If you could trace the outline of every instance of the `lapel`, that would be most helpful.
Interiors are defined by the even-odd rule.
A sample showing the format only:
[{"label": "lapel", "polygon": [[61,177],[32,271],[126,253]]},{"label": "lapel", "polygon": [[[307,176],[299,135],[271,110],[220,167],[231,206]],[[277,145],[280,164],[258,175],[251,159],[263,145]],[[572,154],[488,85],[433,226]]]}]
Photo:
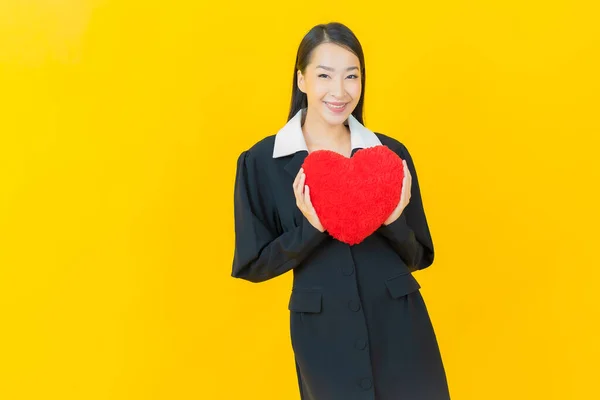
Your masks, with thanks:
[{"label": "lapel", "polygon": [[288,173],[294,177],[297,175],[299,170],[308,154],[308,152],[304,150],[301,150],[296,152],[290,160],[285,164],[284,168]]}]

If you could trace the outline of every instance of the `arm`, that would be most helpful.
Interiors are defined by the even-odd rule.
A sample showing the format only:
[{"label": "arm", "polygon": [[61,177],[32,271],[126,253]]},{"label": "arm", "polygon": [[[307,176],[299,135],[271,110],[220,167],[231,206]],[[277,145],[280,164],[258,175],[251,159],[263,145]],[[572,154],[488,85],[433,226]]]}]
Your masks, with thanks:
[{"label": "arm", "polygon": [[390,224],[381,226],[376,230],[388,240],[390,244],[403,260],[411,271],[414,271],[426,268],[432,264],[434,259],[434,248],[423,205],[419,184],[415,167],[411,156],[407,148],[402,145],[396,152],[402,159],[406,160],[408,167],[412,177],[411,192],[411,199],[398,218]]},{"label": "arm", "polygon": [[235,248],[231,276],[257,283],[276,277],[298,266],[329,235],[325,232],[321,232],[312,225],[304,216],[300,225],[291,230],[279,235],[277,231],[274,218],[276,211],[269,208],[266,201],[268,192],[266,187],[267,183],[260,183],[260,173],[252,154],[248,151],[243,151],[238,158],[234,192]]}]

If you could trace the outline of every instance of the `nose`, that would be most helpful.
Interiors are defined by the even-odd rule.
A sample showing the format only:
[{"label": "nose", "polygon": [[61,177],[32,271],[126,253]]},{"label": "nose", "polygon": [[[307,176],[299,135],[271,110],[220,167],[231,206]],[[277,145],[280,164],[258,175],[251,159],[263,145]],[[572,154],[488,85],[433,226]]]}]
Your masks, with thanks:
[{"label": "nose", "polygon": [[344,79],[342,78],[338,80],[332,80],[331,95],[339,99],[343,98],[345,93],[344,84]]}]

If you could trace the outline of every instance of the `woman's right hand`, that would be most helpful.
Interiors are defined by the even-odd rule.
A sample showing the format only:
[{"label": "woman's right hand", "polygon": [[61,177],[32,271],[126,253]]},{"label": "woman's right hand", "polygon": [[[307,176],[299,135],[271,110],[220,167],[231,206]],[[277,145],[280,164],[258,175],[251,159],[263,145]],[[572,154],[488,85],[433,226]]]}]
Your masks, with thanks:
[{"label": "woman's right hand", "polygon": [[315,228],[321,232],[324,232],[325,230],[321,223],[311,202],[310,197],[310,189],[305,183],[305,174],[303,168],[300,169],[293,183],[293,187],[296,199],[296,205],[307,219]]}]

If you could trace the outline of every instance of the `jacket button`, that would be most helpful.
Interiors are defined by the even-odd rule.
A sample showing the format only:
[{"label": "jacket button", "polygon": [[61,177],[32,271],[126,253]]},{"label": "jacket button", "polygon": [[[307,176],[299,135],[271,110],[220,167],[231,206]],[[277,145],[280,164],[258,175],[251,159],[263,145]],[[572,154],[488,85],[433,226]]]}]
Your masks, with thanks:
[{"label": "jacket button", "polygon": [[366,340],[362,339],[358,339],[355,341],[355,345],[356,349],[362,350],[366,348],[367,344]]},{"label": "jacket button", "polygon": [[359,311],[361,307],[360,302],[359,302],[356,300],[350,300],[348,304],[348,305],[350,309],[351,310],[355,312]]},{"label": "jacket button", "polygon": [[367,378],[365,378],[361,380],[360,385],[364,390],[367,390],[371,388],[372,387],[372,383],[371,379]]},{"label": "jacket button", "polygon": [[348,276],[352,275],[354,271],[354,266],[351,264],[344,264],[341,269],[342,269],[342,271],[343,275]]}]

